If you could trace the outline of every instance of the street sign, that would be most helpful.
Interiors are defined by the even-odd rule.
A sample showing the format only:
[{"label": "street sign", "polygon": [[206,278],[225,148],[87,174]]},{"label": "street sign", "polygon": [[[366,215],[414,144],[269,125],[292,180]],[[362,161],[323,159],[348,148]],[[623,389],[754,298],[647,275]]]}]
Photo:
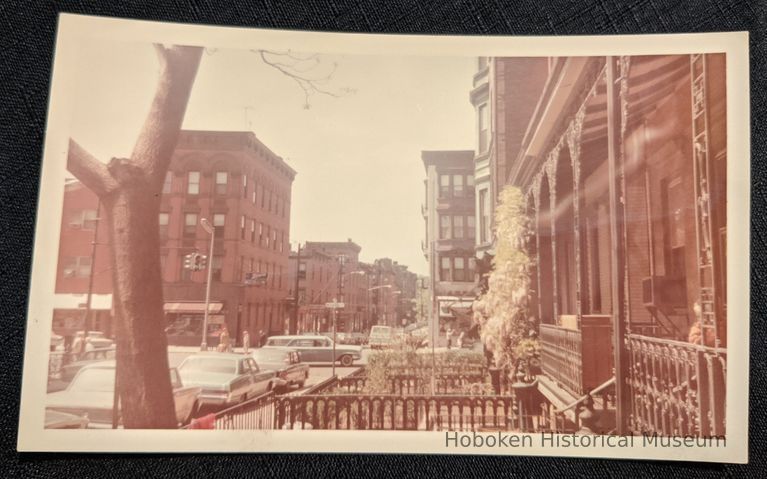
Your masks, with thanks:
[{"label": "street sign", "polygon": [[335,309],[340,309],[345,307],[345,303],[337,302],[329,302],[324,304],[326,308]]}]

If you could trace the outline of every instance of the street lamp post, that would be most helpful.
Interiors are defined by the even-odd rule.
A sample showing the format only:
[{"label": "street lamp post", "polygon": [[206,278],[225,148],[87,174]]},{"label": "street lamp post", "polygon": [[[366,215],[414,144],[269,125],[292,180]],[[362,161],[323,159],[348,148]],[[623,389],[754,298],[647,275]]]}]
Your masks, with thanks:
[{"label": "street lamp post", "polygon": [[201,218],[201,225],[206,232],[210,234],[209,252],[207,268],[206,292],[205,297],[205,307],[203,325],[202,339],[200,348],[202,352],[207,350],[208,323],[209,317],[210,292],[211,288],[213,263],[213,252],[215,236],[215,229],[206,218]]}]

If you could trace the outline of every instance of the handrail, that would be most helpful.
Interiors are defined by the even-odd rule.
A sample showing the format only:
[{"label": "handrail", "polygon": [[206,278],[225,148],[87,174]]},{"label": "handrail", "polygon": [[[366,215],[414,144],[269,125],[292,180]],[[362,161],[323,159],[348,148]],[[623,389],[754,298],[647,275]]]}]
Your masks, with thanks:
[{"label": "handrail", "polygon": [[608,387],[615,384],[616,380],[615,375],[608,380],[599,386],[588,393],[577,399],[573,402],[563,408],[553,411],[556,413],[562,413],[575,407],[583,402],[588,398],[592,396],[601,392]]}]

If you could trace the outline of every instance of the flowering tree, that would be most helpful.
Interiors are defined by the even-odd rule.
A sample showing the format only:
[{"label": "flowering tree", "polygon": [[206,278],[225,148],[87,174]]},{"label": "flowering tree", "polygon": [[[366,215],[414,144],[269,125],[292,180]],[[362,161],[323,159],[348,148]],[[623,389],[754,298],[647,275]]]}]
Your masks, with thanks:
[{"label": "flowering tree", "polygon": [[479,323],[481,339],[492,354],[496,367],[507,368],[512,366],[516,359],[537,354],[537,340],[529,335],[534,329],[536,320],[529,315],[530,272],[533,262],[528,255],[526,246],[531,236],[530,220],[525,210],[526,203],[520,190],[515,187],[506,187],[501,193],[495,215],[496,223],[496,254],[493,262],[494,268],[489,277],[487,291],[474,303],[474,320]]}]

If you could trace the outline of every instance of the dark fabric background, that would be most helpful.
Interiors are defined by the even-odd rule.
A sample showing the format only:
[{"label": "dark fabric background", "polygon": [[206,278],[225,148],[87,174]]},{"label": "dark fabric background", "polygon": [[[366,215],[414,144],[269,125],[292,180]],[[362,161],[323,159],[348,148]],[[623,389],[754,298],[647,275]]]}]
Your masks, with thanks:
[{"label": "dark fabric background", "polygon": [[[514,475],[545,477],[605,477],[624,475],[713,477],[764,473],[766,384],[765,371],[765,253],[767,249],[765,205],[767,136],[765,132],[766,81],[765,29],[767,8],[762,0],[692,1],[658,0],[626,1],[500,1],[310,0],[304,1],[244,0],[221,3],[208,0],[143,1],[43,1],[5,0],[0,3],[0,262],[0,443],[2,450],[0,469],[8,477],[95,477],[184,475],[189,477],[294,476],[358,477],[369,474],[394,477],[410,474],[450,477],[488,477]],[[26,309],[41,156],[57,15],[65,12],[194,23],[333,31],[440,34],[547,35],[695,32],[749,30],[751,34],[752,239],[751,322],[750,464],[746,466],[583,459],[574,460],[518,457],[351,455],[106,455],[17,454],[15,448]],[[748,221],[746,211],[729,221]]]}]

